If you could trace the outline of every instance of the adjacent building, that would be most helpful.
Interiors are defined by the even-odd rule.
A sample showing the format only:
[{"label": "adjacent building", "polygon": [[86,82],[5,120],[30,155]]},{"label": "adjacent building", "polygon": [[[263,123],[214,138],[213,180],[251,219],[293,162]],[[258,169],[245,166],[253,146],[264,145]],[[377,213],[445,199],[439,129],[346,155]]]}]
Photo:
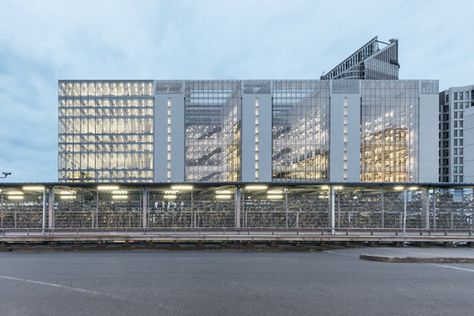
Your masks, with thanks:
[{"label": "adjacent building", "polygon": [[343,182],[438,182],[438,139],[436,134],[438,121],[438,80],[352,80],[344,80],[79,80],[60,80],[58,86],[59,118],[59,182],[205,182],[209,183],[242,182],[280,182],[307,183],[332,181]]},{"label": "adjacent building", "polygon": [[327,73],[321,76],[321,80],[338,79],[354,79],[377,80],[395,80],[399,79],[399,70],[400,66],[398,60],[398,40],[390,38],[389,43],[382,42],[375,37]]},{"label": "adjacent building", "polygon": [[472,146],[474,122],[472,120],[472,112],[471,108],[474,107],[474,85],[470,85],[459,87],[453,87],[439,93],[439,181],[453,183],[474,182],[473,152],[469,146]]}]

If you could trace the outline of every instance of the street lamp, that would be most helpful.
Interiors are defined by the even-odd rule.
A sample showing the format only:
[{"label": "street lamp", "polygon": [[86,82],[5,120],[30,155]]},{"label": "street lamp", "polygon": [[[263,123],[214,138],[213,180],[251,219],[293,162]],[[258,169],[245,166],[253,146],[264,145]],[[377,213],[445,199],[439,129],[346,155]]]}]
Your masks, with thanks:
[{"label": "street lamp", "polygon": [[9,172],[2,172],[3,176],[0,176],[0,179],[6,178],[13,173]]}]

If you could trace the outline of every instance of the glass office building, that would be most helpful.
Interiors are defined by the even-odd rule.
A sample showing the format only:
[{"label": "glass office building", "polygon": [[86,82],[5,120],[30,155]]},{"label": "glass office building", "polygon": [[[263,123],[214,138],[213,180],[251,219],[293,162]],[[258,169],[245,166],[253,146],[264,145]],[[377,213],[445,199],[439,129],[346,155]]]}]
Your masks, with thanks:
[{"label": "glass office building", "polygon": [[148,80],[141,81],[129,80],[109,81],[105,80],[60,80],[58,90],[59,114],[59,182],[146,182],[173,183],[182,182],[223,183],[245,182],[278,183],[355,182],[438,182],[438,82],[430,80]]}]

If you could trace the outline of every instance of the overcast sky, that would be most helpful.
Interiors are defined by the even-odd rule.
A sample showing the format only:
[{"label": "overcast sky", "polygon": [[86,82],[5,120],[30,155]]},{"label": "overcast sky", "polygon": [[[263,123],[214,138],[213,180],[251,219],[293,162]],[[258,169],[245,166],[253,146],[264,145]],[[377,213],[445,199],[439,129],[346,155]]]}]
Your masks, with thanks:
[{"label": "overcast sky", "polygon": [[14,173],[8,181],[57,181],[57,79],[283,79],[316,79],[377,34],[380,40],[400,39],[400,79],[439,79],[441,89],[453,86],[474,84],[474,1],[466,1],[380,1],[297,1],[258,0],[248,1],[174,1],[117,0],[109,1],[92,0],[88,1],[18,1],[0,0],[0,170]]}]

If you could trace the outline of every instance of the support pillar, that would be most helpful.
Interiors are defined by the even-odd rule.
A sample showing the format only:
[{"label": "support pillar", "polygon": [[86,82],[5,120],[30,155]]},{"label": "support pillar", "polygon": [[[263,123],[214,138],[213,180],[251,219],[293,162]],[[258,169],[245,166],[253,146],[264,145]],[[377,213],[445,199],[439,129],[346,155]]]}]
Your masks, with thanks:
[{"label": "support pillar", "polygon": [[48,188],[44,187],[43,192],[43,196],[42,201],[43,205],[42,212],[42,234],[46,233],[45,232],[46,226],[47,202],[47,189]]},{"label": "support pillar", "polygon": [[235,198],[234,217],[234,227],[236,228],[240,228],[241,226],[241,190],[240,186],[236,186],[235,193]]},{"label": "support pillar", "polygon": [[53,188],[50,188],[48,191],[49,195],[48,193],[48,228],[50,229],[54,229],[55,227],[55,212],[54,203],[55,205],[54,198],[54,192]]},{"label": "support pillar", "polygon": [[421,196],[422,200],[422,228],[428,230],[430,229],[430,224],[429,215],[430,213],[429,208],[430,210],[429,192],[428,188],[422,188]]},{"label": "support pillar", "polygon": [[284,188],[285,196],[285,214],[286,228],[290,227],[289,226],[289,220],[288,215],[289,217],[288,200],[288,188],[286,187]]},{"label": "support pillar", "polygon": [[335,193],[336,191],[334,186],[332,185],[330,186],[329,203],[329,214],[330,222],[331,234],[334,235],[335,235],[335,203],[336,205],[335,197]]},{"label": "support pillar", "polygon": [[385,207],[384,194],[384,190],[382,187],[381,192],[381,227],[382,229],[385,228]]},{"label": "support pillar", "polygon": [[[436,192],[434,188],[433,191],[433,204],[432,209],[433,207],[433,229],[436,230],[437,228],[437,218],[436,201]],[[438,196],[439,194],[439,188],[438,190]]]},{"label": "support pillar", "polygon": [[404,210],[403,208],[403,221],[402,223],[403,235],[407,234],[406,233],[406,229],[407,211],[407,195],[407,190],[403,190]]},{"label": "support pillar", "polygon": [[142,191],[142,228],[144,228],[144,229],[148,227],[148,195],[149,193],[148,188],[144,188]]}]

